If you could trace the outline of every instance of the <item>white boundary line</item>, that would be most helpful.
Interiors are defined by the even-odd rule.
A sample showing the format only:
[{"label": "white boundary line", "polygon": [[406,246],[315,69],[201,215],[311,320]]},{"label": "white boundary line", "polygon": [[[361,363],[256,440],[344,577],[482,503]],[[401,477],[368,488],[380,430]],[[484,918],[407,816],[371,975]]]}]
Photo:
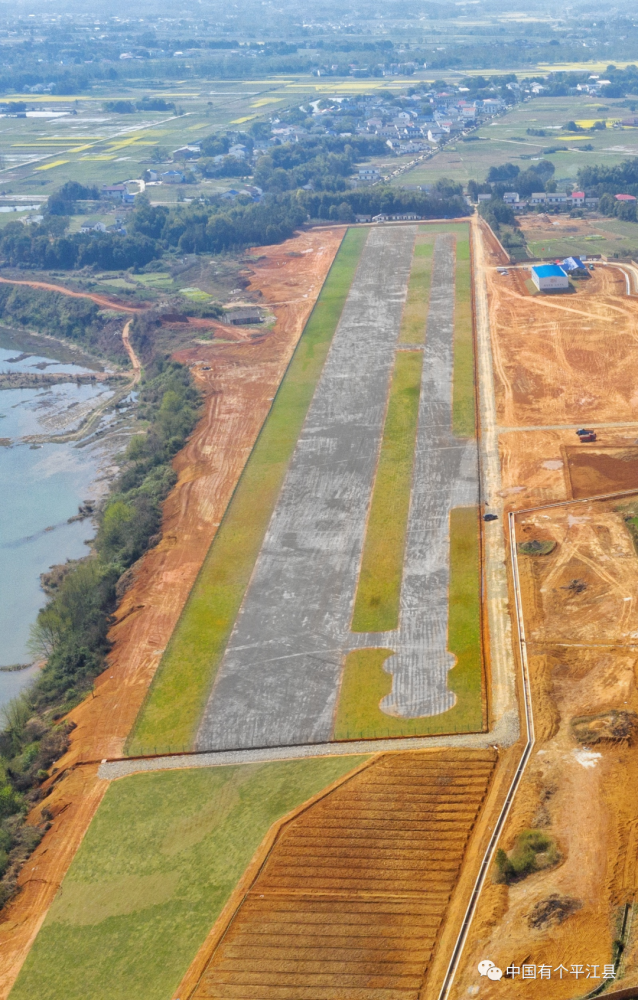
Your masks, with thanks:
[{"label": "white boundary line", "polygon": [[521,665],[527,740],[515,774],[500,812],[479,870],[461,928],[438,999],[444,1000],[448,997],[457,971],[461,956],[475,912],[477,903],[498,843],[503,827],[511,809],[512,803],[535,744],[535,736],[526,643],[519,584],[518,564],[515,541],[515,522],[516,512],[509,512],[508,517],[508,526],[510,554],[514,586],[515,616],[517,625]]},{"label": "white boundary line", "polygon": [[454,980],[482,888],[500,836],[536,741],[535,736],[527,648],[521,596],[515,533],[516,516],[550,508],[570,506],[574,504],[608,500],[636,494],[638,490],[634,489],[599,496],[559,501],[531,508],[526,508],[508,513],[508,536],[513,582],[514,602],[520,654],[526,728],[526,744],[482,861],[460,931],[439,996],[439,1000],[447,1000]]}]

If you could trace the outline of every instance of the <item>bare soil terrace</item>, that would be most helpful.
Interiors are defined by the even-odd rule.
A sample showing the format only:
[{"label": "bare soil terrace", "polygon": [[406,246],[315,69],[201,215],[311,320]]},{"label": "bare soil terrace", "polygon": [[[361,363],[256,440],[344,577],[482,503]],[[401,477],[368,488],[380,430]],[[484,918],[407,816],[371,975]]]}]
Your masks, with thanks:
[{"label": "bare soil terrace", "polygon": [[446,914],[496,764],[497,752],[452,750],[382,755],[286,824],[195,984],[187,976],[178,993],[193,1000],[249,996],[266,1000],[290,1000],[302,996],[310,1000],[375,1000],[417,1000],[422,994]]},{"label": "bare soil terrace", "polygon": [[[625,905],[633,903],[638,889],[636,848],[638,752],[634,713],[638,714],[638,557],[626,518],[633,514],[635,500],[568,501],[637,487],[638,298],[626,294],[625,275],[619,268],[598,266],[589,281],[580,283],[577,292],[558,296],[530,295],[522,270],[501,277],[493,266],[487,275],[502,468],[502,493],[507,510],[517,510],[515,543],[552,540],[555,548],[546,555],[517,554],[528,651],[537,741],[499,844],[510,856],[523,830],[539,830],[552,841],[558,858],[509,884],[499,883],[493,869],[485,883],[451,997],[535,996],[544,1000],[583,996],[600,984],[603,965],[614,962],[622,975],[618,987],[638,981],[636,933],[632,928],[619,966],[617,946]],[[551,966],[551,978],[529,983],[520,976],[498,983],[479,976],[476,963],[487,957],[500,967]],[[574,429],[591,425],[597,428],[598,442],[580,445]],[[543,504],[566,500],[566,506],[543,508]]]},{"label": "bare soil terrace", "polygon": [[6,996],[108,783],[97,780],[97,765],[68,770],[79,762],[120,755],[163,651],[209,546],[343,236],[342,226],[305,233],[280,245],[257,250],[261,258],[255,265],[250,287],[260,291],[277,318],[272,330],[252,339],[226,343],[197,344],[176,354],[176,359],[191,365],[205,398],[205,413],[188,443],[174,460],[179,479],[165,504],[162,541],[135,566],[134,579],[118,608],[111,636],[114,645],[107,670],[95,681],[95,693],[70,714],[76,725],[68,753],[60,761],[46,805],[54,817],[53,825],[21,874],[22,892],[2,912],[0,920],[0,997]]}]

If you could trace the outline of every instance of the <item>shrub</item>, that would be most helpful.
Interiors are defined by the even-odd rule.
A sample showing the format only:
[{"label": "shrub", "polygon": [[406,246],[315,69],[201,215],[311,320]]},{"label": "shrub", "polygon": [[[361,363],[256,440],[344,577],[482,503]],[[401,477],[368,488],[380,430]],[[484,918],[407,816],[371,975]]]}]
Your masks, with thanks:
[{"label": "shrub", "polygon": [[532,829],[526,829],[519,834],[514,846],[509,855],[502,849],[497,850],[495,858],[495,866],[496,870],[495,881],[508,884],[521,880],[533,872],[549,867],[561,859],[554,840],[544,831]]}]

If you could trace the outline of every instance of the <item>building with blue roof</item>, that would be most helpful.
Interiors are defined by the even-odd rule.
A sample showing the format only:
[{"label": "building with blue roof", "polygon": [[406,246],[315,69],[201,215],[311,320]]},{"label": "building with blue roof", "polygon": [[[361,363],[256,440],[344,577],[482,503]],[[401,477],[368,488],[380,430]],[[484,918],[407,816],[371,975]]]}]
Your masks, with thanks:
[{"label": "building with blue roof", "polygon": [[569,289],[569,283],[566,271],[559,264],[548,264],[546,265],[536,265],[531,268],[531,274],[532,280],[536,287],[541,291],[557,291]]}]

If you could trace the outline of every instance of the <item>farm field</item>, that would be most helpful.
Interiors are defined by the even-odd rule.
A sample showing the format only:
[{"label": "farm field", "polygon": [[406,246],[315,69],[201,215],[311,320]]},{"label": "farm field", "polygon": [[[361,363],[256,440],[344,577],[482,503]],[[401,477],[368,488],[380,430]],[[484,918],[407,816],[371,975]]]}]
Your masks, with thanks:
[{"label": "farm field", "polygon": [[[638,152],[638,131],[632,128],[611,129],[611,121],[626,117],[626,109],[619,107],[614,99],[602,101],[587,97],[535,97],[471,133],[470,141],[457,141],[447,145],[430,159],[395,178],[392,183],[398,185],[416,185],[431,184],[442,177],[448,177],[464,185],[471,179],[484,180],[490,167],[511,161],[523,170],[537,159],[547,159],[555,165],[555,181],[575,180],[578,169],[588,164],[602,163],[611,166]],[[560,128],[570,120],[581,121],[610,120],[606,131],[571,135]],[[544,130],[547,135],[540,137],[526,134],[528,128]],[[586,144],[594,148],[587,151],[569,150]],[[566,151],[542,152],[561,145]]]},{"label": "farm field", "polygon": [[[476,964],[486,953],[499,966],[527,964],[554,970],[536,988],[537,996],[559,1000],[575,996],[574,963],[583,966],[579,996],[601,985],[604,966],[613,967],[618,986],[608,982],[609,991],[637,985],[635,932],[629,919],[636,893],[636,868],[634,775],[638,766],[634,735],[638,718],[636,589],[638,581],[638,556],[635,542],[637,494],[606,500],[587,499],[608,492],[638,489],[637,415],[633,388],[638,367],[633,331],[638,305],[635,295],[627,295],[625,277],[620,268],[600,266],[572,295],[528,295],[519,270],[503,279],[492,266],[487,273],[504,509],[513,512],[519,597],[525,632],[536,742],[499,843],[503,876],[494,868],[483,889],[462,962],[450,996],[457,1000],[477,990]],[[599,440],[589,445],[579,444],[574,431],[583,424],[595,426]],[[497,984],[481,980],[481,995],[491,1000],[501,994]],[[539,863],[523,856],[536,837]],[[521,865],[517,875],[507,875],[507,864]],[[561,979],[560,963],[568,968]]]},{"label": "farm field", "polygon": [[520,216],[520,226],[526,241],[529,255],[533,257],[554,257],[561,258],[581,253],[586,255],[595,254],[602,254],[609,257],[634,255],[638,246],[638,228],[636,224],[613,218],[594,216],[578,219],[571,219],[565,216],[554,216],[530,214]]},{"label": "farm field", "polygon": [[[186,84],[172,83],[136,88],[111,87],[88,95],[55,96],[42,94],[28,95],[26,118],[3,118],[0,148],[4,163],[0,170],[0,184],[8,196],[30,194],[46,197],[68,180],[97,185],[116,183],[138,177],[151,162],[151,151],[155,146],[169,154],[215,131],[247,125],[257,118],[305,99],[338,93],[369,93],[381,87],[387,90],[404,89],[404,80],[380,81],[335,80],[325,84],[310,77],[290,75],[261,80],[198,80]],[[236,186],[236,178],[203,181],[187,188],[175,185],[148,186],[147,193],[157,203],[174,203],[180,196],[212,195]],[[175,106],[175,110],[122,113],[105,110],[106,101],[140,101],[143,96],[162,99]],[[4,97],[7,102],[26,100],[24,93]]]},{"label": "farm field", "polygon": [[382,755],[284,827],[223,937],[194,983],[193,1000],[237,997],[247,992],[265,1000],[296,995],[322,996],[322,1000],[341,1000],[348,995],[371,999],[381,995],[416,1000],[427,983],[441,928],[451,903],[472,830],[477,821],[496,761],[496,751],[456,751]]},{"label": "farm field", "polygon": [[141,1000],[167,1000],[174,994],[196,953],[272,824],[366,760],[358,756],[137,775],[112,783],[64,881],[10,996],[14,1000],[37,997],[46,1000],[109,1000],[134,994]]}]

